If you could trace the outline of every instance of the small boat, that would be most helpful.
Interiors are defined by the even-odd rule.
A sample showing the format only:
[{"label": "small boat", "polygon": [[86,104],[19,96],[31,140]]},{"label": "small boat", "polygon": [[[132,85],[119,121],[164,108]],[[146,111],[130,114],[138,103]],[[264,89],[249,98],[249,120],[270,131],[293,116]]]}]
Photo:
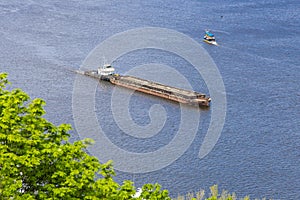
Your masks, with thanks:
[{"label": "small boat", "polygon": [[216,42],[214,34],[207,30],[206,29],[203,41],[209,44],[214,45],[218,45],[218,43]]}]

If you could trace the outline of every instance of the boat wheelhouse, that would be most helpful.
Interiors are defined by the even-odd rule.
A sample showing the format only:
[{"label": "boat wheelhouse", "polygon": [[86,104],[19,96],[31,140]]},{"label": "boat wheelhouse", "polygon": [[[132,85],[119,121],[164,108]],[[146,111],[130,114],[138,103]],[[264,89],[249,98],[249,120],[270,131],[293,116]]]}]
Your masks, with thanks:
[{"label": "boat wheelhouse", "polygon": [[113,75],[115,72],[115,70],[111,65],[107,64],[105,66],[104,64],[101,68],[100,66],[97,71],[98,75],[106,76]]}]

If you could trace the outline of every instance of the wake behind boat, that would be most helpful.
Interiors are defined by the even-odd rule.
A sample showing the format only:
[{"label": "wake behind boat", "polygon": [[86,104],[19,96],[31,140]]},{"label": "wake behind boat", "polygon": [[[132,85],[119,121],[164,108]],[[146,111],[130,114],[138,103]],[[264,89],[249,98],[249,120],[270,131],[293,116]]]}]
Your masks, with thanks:
[{"label": "wake behind boat", "polygon": [[206,29],[203,41],[209,44],[214,45],[218,45],[218,43],[216,42],[214,34],[207,30]]}]

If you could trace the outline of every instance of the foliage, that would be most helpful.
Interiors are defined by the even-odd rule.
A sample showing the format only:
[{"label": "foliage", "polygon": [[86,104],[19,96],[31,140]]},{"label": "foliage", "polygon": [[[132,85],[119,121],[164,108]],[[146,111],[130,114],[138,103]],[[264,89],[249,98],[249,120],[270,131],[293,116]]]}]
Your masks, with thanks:
[{"label": "foliage", "polygon": [[[247,196],[243,198],[238,198],[235,193],[233,193],[231,194],[224,190],[223,190],[221,194],[219,194],[218,187],[217,185],[214,185],[210,187],[210,194],[208,198],[205,198],[205,191],[203,190],[201,190],[194,195],[193,193],[188,193],[187,195],[183,196],[179,196],[175,199],[174,200],[212,200],[239,200],[237,199],[246,200],[250,200],[250,198],[251,197]],[[265,198],[262,200],[266,200]]]},{"label": "foliage", "polygon": [[158,200],[159,199],[171,200],[169,196],[168,195],[168,191],[166,190],[161,191],[161,186],[158,184],[145,184],[142,188],[142,193],[140,197],[140,199]]},{"label": "foliage", "polygon": [[[99,199],[133,199],[133,195],[137,192],[131,181],[125,181],[120,185],[112,179],[115,174],[112,165],[112,160],[102,164],[94,157],[86,153],[86,147],[92,143],[92,140],[88,139],[71,143],[68,141],[69,137],[68,131],[71,129],[70,125],[64,124],[56,126],[42,117],[45,113],[43,107],[46,103],[41,99],[37,99],[31,100],[27,94],[18,88],[11,91],[6,90],[5,87],[8,83],[7,78],[7,74],[0,74],[0,195],[1,199],[90,199],[94,200]],[[170,199],[166,190],[162,190],[159,184],[147,184],[143,186],[142,195],[137,199]]]}]

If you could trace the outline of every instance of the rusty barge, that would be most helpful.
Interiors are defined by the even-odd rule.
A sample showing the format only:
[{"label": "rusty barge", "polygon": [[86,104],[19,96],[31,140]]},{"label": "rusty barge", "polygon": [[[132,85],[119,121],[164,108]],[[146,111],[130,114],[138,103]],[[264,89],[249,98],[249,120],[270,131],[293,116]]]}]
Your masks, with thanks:
[{"label": "rusty barge", "polygon": [[206,96],[205,94],[178,88],[147,80],[131,76],[125,76],[114,73],[114,68],[109,65],[104,65],[106,66],[101,67],[97,70],[91,71],[83,71],[85,72],[78,71],[78,73],[92,77],[101,80],[107,81],[115,85],[116,85],[137,91],[171,100],[176,102],[196,106],[209,107],[210,105],[211,98]]}]

